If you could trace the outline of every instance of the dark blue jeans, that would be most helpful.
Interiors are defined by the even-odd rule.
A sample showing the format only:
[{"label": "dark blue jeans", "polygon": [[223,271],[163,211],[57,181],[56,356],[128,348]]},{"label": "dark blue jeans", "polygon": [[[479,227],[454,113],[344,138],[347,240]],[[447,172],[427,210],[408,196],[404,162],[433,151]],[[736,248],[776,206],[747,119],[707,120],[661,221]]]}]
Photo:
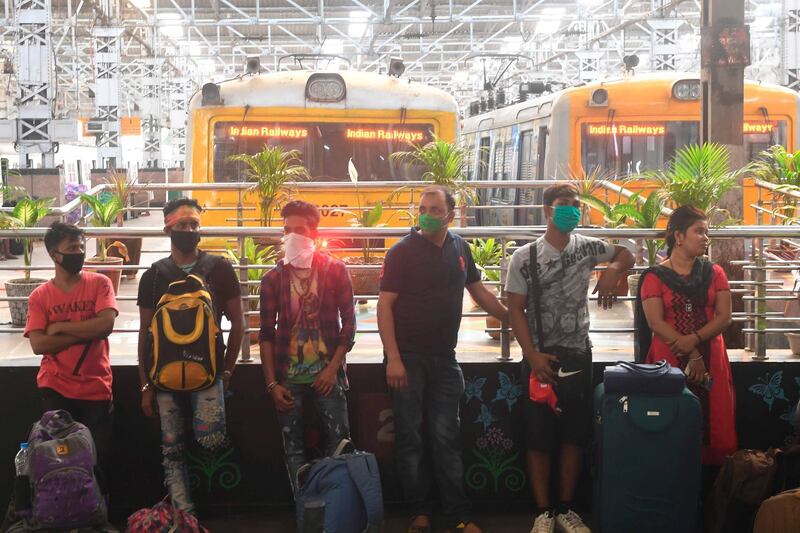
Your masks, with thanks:
[{"label": "dark blue jeans", "polygon": [[[435,477],[443,513],[448,527],[455,527],[460,521],[469,521],[470,504],[464,489],[459,410],[461,397],[464,392],[464,378],[460,367],[452,355],[436,357],[402,353],[402,360],[407,372],[408,389],[392,392],[396,438],[396,450],[398,465],[404,496],[412,516],[433,514],[432,473]],[[427,424],[427,435],[431,457],[427,456],[425,443],[423,439],[424,423]]]},{"label": "dark blue jeans", "polygon": [[304,435],[303,406],[305,402],[313,402],[316,411],[323,423],[325,446],[324,455],[331,455],[341,440],[350,438],[346,396],[341,385],[337,384],[327,396],[322,396],[313,389],[310,384],[287,384],[286,387],[294,397],[295,406],[291,411],[277,413],[283,439],[285,458],[293,492],[297,491],[297,470],[306,463]]}]

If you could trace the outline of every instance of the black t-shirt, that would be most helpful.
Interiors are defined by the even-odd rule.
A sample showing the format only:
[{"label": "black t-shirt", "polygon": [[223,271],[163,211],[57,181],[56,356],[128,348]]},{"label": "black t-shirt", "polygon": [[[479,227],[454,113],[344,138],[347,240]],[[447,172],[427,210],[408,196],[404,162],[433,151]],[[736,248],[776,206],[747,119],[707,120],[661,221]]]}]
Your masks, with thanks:
[{"label": "black t-shirt", "polygon": [[452,356],[456,347],[462,314],[464,287],[480,280],[480,275],[476,267],[467,243],[460,237],[449,233],[441,248],[423,237],[415,229],[387,252],[381,277],[380,290],[399,294],[393,309],[396,337],[401,353]]},{"label": "black t-shirt", "polygon": [[[230,262],[218,256],[213,267],[204,279],[211,293],[215,314],[219,322],[224,312],[224,305],[228,300],[241,297],[241,290],[240,281]],[[140,280],[137,301],[137,306],[154,310],[158,302],[174,279],[166,279],[154,266],[145,271]]]}]

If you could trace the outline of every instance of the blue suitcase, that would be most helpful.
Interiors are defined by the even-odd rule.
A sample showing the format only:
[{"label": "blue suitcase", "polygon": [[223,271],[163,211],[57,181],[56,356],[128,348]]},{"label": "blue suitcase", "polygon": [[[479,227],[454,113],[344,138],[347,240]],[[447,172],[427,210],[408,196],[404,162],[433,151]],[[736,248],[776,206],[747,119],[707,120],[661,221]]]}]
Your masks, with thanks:
[{"label": "blue suitcase", "polygon": [[601,533],[692,533],[696,532],[701,478],[702,414],[699,400],[686,387],[679,394],[665,395],[606,393],[601,383],[596,389],[594,399],[597,458],[594,505]]}]

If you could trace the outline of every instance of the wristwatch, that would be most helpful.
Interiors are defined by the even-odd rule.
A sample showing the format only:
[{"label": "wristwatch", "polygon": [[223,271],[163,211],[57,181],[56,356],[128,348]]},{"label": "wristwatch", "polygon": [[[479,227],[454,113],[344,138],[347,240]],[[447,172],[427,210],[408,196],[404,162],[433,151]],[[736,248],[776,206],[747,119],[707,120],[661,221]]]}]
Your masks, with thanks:
[{"label": "wristwatch", "polygon": [[146,383],[141,387],[140,392],[143,393],[147,391],[151,390],[151,385],[150,383]]}]

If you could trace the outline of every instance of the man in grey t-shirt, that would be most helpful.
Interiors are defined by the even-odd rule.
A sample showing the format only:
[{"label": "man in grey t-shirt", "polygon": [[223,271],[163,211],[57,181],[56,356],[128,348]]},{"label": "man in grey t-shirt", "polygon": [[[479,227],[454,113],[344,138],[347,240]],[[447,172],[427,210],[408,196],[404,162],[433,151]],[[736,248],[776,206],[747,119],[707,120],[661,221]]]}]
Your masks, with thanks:
[{"label": "man in grey t-shirt", "polygon": [[[600,263],[609,263],[593,292],[599,295],[599,303],[605,310],[613,304],[615,291],[620,281],[634,264],[634,258],[626,248],[609,244],[602,240],[572,233],[580,220],[580,201],[577,189],[571,185],[554,185],[544,191],[544,208],[548,223],[544,237],[515,251],[510,262],[506,287],[512,328],[523,352],[523,374],[526,379],[531,371],[539,383],[556,385],[558,404],[530,400],[526,401],[527,455],[529,474],[538,509],[532,533],[552,533],[556,527],[567,533],[591,533],[573,509],[574,494],[581,469],[581,460],[591,432],[591,345],[589,339],[588,289],[593,268]],[[559,504],[552,507],[549,493],[551,457],[558,450],[560,454]],[[532,294],[531,246],[535,246],[539,288],[536,295]],[[534,305],[536,296],[540,302],[542,332],[538,331]]]}]

